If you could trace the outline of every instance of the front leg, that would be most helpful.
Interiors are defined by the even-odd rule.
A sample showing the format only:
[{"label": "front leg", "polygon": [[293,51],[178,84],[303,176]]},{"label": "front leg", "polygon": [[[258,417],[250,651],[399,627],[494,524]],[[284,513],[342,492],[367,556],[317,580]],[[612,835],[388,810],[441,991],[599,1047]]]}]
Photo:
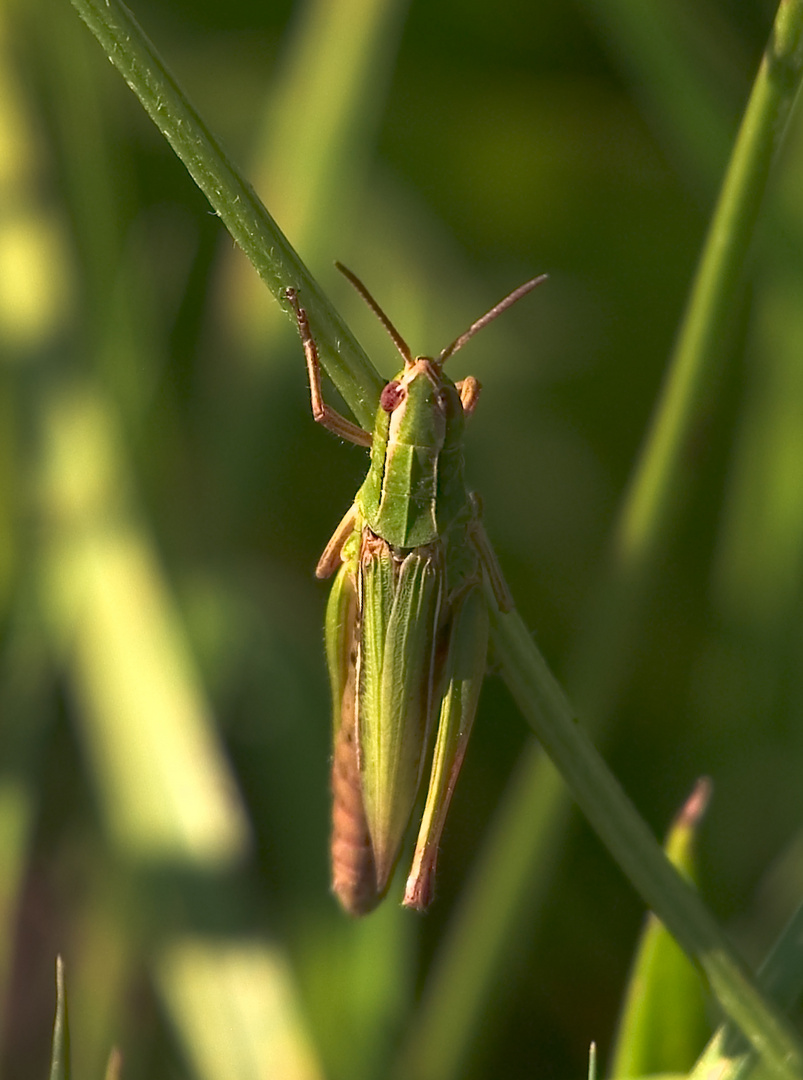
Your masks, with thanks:
[{"label": "front leg", "polygon": [[458,391],[463,409],[467,417],[472,414],[478,402],[481,386],[478,380],[472,376],[469,376],[456,382],[455,385]]},{"label": "front leg", "polygon": [[283,295],[294,311],[306,358],[310,389],[312,411],[314,419],[336,435],[355,444],[370,447],[372,442],[372,436],[357,425],[347,419],[324,402],[322,392],[319,357],[316,344],[312,335],[305,309],[300,306],[297,291],[293,288],[286,288]]}]

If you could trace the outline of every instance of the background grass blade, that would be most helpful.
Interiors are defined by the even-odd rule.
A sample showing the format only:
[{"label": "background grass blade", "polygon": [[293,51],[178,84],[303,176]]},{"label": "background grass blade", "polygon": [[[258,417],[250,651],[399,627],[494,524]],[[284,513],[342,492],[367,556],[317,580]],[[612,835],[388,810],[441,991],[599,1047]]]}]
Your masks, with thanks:
[{"label": "background grass blade", "polygon": [[[611,1072],[618,1077],[687,1072],[696,1057],[707,1031],[705,998],[699,973],[658,919],[649,914],[635,955],[620,1019]],[[695,850],[696,836],[711,795],[711,782],[702,779],[696,786],[672,824],[664,848],[670,861],[693,883],[696,877]]]},{"label": "background grass blade", "polygon": [[56,984],[57,996],[50,1073],[50,1080],[71,1080],[69,1028],[63,958],[58,957],[56,964]]},{"label": "background grass blade", "polygon": [[[664,388],[614,529],[608,562],[575,649],[568,681],[580,715],[598,729],[607,723],[627,678],[662,553],[670,546],[695,477],[690,444],[708,414],[733,311],[737,308],[742,276],[772,163],[778,153],[801,76],[799,44],[803,21],[802,5],[782,5],[755,82],[717,204],[667,372]],[[488,842],[492,849],[482,855],[460,913],[444,946],[420,1011],[420,1027],[412,1031],[403,1062],[419,1061],[433,1078],[454,1077],[496,981],[507,941],[517,940],[516,926],[527,917],[528,907],[509,893],[504,906],[498,903],[496,881],[517,882],[520,896],[533,896],[530,885],[554,849],[567,816],[566,793],[549,765],[533,747],[523,760],[509,799],[502,804]],[[607,6],[603,18],[617,27],[615,42],[648,36],[654,42],[662,38],[654,22],[656,11]],[[491,921],[495,927],[494,946],[480,950],[470,945]],[[658,95],[664,95],[657,69],[652,71]],[[634,63],[648,64],[648,56],[642,49]],[[506,841],[514,836],[521,841],[507,848]],[[469,971],[463,958],[474,958]]]},{"label": "background grass blade", "polygon": [[[764,990],[782,1009],[792,1009],[803,991],[803,963],[800,958],[803,947],[803,907],[799,907],[779,937],[759,971],[759,977]],[[742,1034],[731,1023],[725,1023],[717,1031],[689,1075],[695,1080],[711,1074],[712,1069],[717,1069],[724,1080],[733,1080],[744,1077],[761,1068],[760,1056],[747,1043]]]},{"label": "background grass blade", "polygon": [[[643,910],[635,892],[570,805],[552,764],[537,769],[511,696],[489,678],[444,842],[438,898],[426,920],[407,917],[389,902],[362,924],[343,920],[326,892],[328,709],[319,634],[325,598],[310,569],[366,468],[363,451],[336,445],[311,423],[298,341],[246,263],[68,3],[10,0],[0,8],[0,688],[0,766],[7,986],[0,1071],[13,1080],[45,1071],[52,1028],[52,956],[69,957],[72,1052],[80,1075],[100,1075],[118,1045],[127,1078],[271,1071],[371,1080],[413,1062],[420,1076],[585,1075],[592,1038],[605,1059]],[[551,285],[464,351],[454,375],[477,374],[486,388],[469,433],[467,470],[520,609],[585,722],[605,725],[605,756],[655,833],[661,831],[696,775],[712,774],[718,794],[699,837],[700,890],[742,955],[762,957],[800,897],[801,536],[795,467],[800,243],[799,126],[792,125],[754,242],[749,290],[735,292],[719,359],[684,405],[696,416],[677,443],[683,465],[657,497],[671,505],[656,546],[644,531],[645,570],[625,596],[625,571],[603,553],[652,411],[727,150],[770,28],[771,12],[718,3],[486,6],[373,0],[364,6],[136,3],[136,11],[199,108],[193,110],[125,10],[109,1],[81,7],[233,228],[255,249],[271,288],[300,284],[331,364],[359,356],[230,161],[240,161],[322,284],[337,256],[363,276],[418,352],[436,352],[495,298],[544,268]],[[235,796],[251,847],[240,856],[197,840],[227,800],[204,793],[168,704],[193,702],[215,774]],[[727,954],[705,960],[732,1012],[778,1053],[795,1038],[755,991]],[[621,840],[636,820],[612,813],[610,777],[590,753],[600,827]],[[332,288],[389,372],[396,358],[342,282]],[[356,367],[344,388],[369,423],[379,380]],[[646,841],[647,895],[676,896]],[[777,1008],[797,992],[798,952],[781,936],[787,964]],[[682,901],[673,917],[694,950],[707,932]],[[76,511],[106,466],[106,495],[88,516]],[[490,826],[497,839],[473,859],[495,806],[516,806]],[[534,675],[528,642],[512,680]],[[142,730],[154,753],[124,753]],[[781,78],[775,105],[793,89]],[[172,800],[190,790],[183,815]]]},{"label": "background grass blade", "polygon": [[796,1076],[803,1070],[803,1057],[792,1029],[768,1000],[764,999],[735,954],[729,942],[690,885],[676,872],[577,722],[566,697],[544,663],[519,617],[514,614],[498,618],[495,627],[497,646],[511,692],[601,839],[650,907],[658,915],[686,953],[700,965],[719,1004],[761,1054],[768,1068],[779,1075]]},{"label": "background grass blade", "polygon": [[325,347],[322,358],[332,379],[360,423],[370,428],[382,383],[347,327],[327,301],[249,184],[245,182],[205,126],[130,13],[118,0],[73,0],[78,11],[187,168],[249,260],[277,298],[291,285],[297,288]]}]

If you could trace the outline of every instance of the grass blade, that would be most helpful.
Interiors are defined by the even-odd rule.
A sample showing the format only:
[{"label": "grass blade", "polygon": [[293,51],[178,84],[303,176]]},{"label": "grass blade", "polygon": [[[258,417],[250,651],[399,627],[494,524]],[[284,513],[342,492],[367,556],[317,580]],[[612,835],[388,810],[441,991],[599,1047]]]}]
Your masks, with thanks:
[{"label": "grass blade", "polygon": [[[572,665],[572,694],[589,723],[599,724],[607,718],[626,672],[660,551],[674,531],[673,519],[692,468],[687,446],[705,415],[730,312],[736,306],[741,279],[772,162],[777,153],[801,77],[800,41],[803,30],[803,3],[782,3],[752,92],[711,223],[667,375],[665,387],[615,529],[609,562]],[[432,1080],[454,1077],[479,1022],[501,964],[506,942],[518,939],[518,919],[525,917],[525,903],[510,896],[500,905],[495,882],[502,881],[518,888],[522,897],[535,880],[545,854],[556,844],[567,814],[567,794],[549,763],[533,746],[522,761],[510,798],[503,803],[439,958],[401,1058],[419,1063]],[[547,819],[548,825],[527,831],[525,823]],[[544,817],[533,818],[532,808],[537,800]],[[522,841],[513,849],[507,840],[514,835]]]},{"label": "grass blade", "polygon": [[70,1046],[66,991],[63,959],[59,956],[56,963],[56,978],[57,996],[56,1013],[54,1026],[50,1073],[50,1080],[70,1080],[71,1073],[70,1062]]},{"label": "grass blade", "polygon": [[781,1077],[803,1075],[803,1054],[791,1029],[750,978],[721,930],[694,890],[673,867],[592,744],[584,729],[578,724],[568,699],[547,667],[517,613],[498,616],[494,629],[494,639],[506,681],[517,703],[561,773],[588,820],[647,904],[661,919],[685,951],[701,966],[720,1005],[762,1056],[768,1068]]},{"label": "grass blade", "polygon": [[382,381],[349,330],[331,305],[253,190],[219,146],[130,12],[117,0],[72,0],[73,4],[212,205],[231,234],[277,299],[288,286],[296,287],[324,345],[321,358],[330,377],[359,422],[367,429],[371,428]]},{"label": "grass blade", "polygon": [[[620,1019],[610,1072],[612,1076],[623,1077],[687,1071],[706,1039],[709,1031],[703,989],[699,974],[660,921],[653,914],[648,914],[632,966]],[[698,783],[672,825],[665,846],[667,855],[678,870],[690,879],[694,879],[694,849],[697,832],[710,797],[711,783],[704,780]]]}]

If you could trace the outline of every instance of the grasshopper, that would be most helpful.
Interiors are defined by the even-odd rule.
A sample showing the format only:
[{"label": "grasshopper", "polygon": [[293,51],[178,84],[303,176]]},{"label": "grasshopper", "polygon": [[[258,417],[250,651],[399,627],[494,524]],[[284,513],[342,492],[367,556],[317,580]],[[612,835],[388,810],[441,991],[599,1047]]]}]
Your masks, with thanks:
[{"label": "grasshopper", "polygon": [[465,485],[463,455],[464,426],[477,404],[480,386],[472,376],[454,383],[443,372],[443,364],[482,328],[544,280],[545,274],[530,280],[504,298],[434,358],[412,355],[409,347],[360,280],[338,262],[338,266],[384,325],[404,362],[404,368],[383,388],[372,434],[343,417],[323,402],[317,346],[295,289],[283,293],[294,312],[305,353],[314,418],[338,436],[371,449],[370,471],[323,553],[315,573],[320,578],[335,577],[327,607],[325,633],[334,715],[333,765],[332,888],[347,913],[360,916],[375,908],[387,891],[418,794],[436,713],[440,715],[430,767],[429,786],[403,904],[422,911],[431,901],[440,838],[473,723],[486,666],[491,603],[507,611],[513,604],[481,521],[479,499]]}]

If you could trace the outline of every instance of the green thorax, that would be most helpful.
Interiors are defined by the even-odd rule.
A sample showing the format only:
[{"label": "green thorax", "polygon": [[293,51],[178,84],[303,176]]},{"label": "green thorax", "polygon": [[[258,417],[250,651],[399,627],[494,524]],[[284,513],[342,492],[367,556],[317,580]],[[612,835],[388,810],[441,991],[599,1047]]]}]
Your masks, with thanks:
[{"label": "green thorax", "polygon": [[462,403],[454,383],[443,375],[437,363],[425,357],[417,357],[386,387],[381,396],[374,431],[369,471],[356,500],[370,529],[393,547],[409,549],[434,542],[457,522],[472,517],[472,509],[464,478],[462,442],[465,419]]}]

